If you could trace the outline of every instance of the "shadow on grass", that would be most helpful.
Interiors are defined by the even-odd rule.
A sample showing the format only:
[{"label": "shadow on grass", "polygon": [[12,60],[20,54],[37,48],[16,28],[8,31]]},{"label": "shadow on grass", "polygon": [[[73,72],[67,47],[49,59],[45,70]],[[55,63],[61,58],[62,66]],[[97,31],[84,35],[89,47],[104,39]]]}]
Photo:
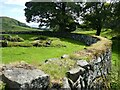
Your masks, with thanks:
[{"label": "shadow on grass", "polygon": [[[85,46],[85,44],[77,40],[71,39],[69,38],[69,35],[75,34],[75,33],[64,33],[64,32],[51,32],[51,31],[29,31],[29,32],[25,32],[25,31],[24,32],[8,32],[6,33],[4,32],[3,34],[5,33],[5,34],[12,34],[12,35],[16,35],[16,34],[24,38],[24,39],[27,38],[28,39],[28,36],[30,38],[30,37],[39,36],[39,35],[43,35],[43,36],[56,37],[59,38],[61,41],[66,41],[66,42],[74,43],[74,44],[83,45]],[[76,34],[77,34],[77,33]],[[79,35],[80,35],[80,34]]]},{"label": "shadow on grass", "polygon": [[113,52],[119,55],[120,53],[120,41],[118,40],[112,40],[113,44],[112,45],[112,52]]},{"label": "shadow on grass", "polygon": [[77,45],[86,46],[84,43],[77,40],[70,39],[66,38],[58,38],[62,41],[73,43]]},{"label": "shadow on grass", "polygon": [[113,44],[112,45],[112,54],[113,52],[112,57],[112,81],[111,86],[112,84],[112,90],[119,90],[120,88],[120,41],[118,40],[112,40]]}]

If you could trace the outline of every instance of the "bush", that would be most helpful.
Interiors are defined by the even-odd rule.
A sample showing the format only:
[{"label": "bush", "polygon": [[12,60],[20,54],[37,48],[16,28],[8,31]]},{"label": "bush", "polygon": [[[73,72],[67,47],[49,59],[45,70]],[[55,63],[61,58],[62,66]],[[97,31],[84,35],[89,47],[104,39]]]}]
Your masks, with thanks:
[{"label": "bush", "polygon": [[11,38],[11,41],[16,42],[23,42],[25,40],[17,35],[16,36]]},{"label": "bush", "polygon": [[1,40],[8,40],[9,42],[10,38],[12,38],[12,36],[7,34],[3,35],[1,35]]},{"label": "bush", "polygon": [[25,40],[17,35],[13,37],[10,35],[2,35],[2,40],[5,40],[13,42],[23,42]]},{"label": "bush", "polygon": [[32,47],[32,44],[27,42],[9,42],[8,47]]}]

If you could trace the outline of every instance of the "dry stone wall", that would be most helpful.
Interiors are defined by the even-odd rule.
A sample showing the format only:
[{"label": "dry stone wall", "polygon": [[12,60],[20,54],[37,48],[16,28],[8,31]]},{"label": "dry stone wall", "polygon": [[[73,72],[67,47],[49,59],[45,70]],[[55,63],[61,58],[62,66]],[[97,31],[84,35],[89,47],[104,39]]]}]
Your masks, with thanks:
[{"label": "dry stone wall", "polygon": [[[38,33],[32,32],[32,34],[37,34],[53,36],[60,37],[69,38],[80,41],[84,43],[89,46],[89,47],[84,50],[73,53],[74,56],[76,56],[69,59],[74,60],[76,60],[76,63],[73,68],[69,70],[66,72],[66,76],[63,80],[63,86],[60,88],[62,89],[64,88],[70,90],[97,90],[95,89],[102,90],[103,88],[106,90],[110,89],[109,88],[108,81],[108,74],[110,73],[111,67],[111,41],[110,41],[105,38],[95,36],[91,36],[79,34],[61,33],[41,32],[36,32]],[[39,78],[33,78],[35,82],[34,84],[29,83],[29,88],[21,89],[22,90],[31,90],[30,87],[34,85],[36,86],[37,90],[39,90],[38,88],[40,87],[44,89],[45,89],[49,88],[50,90],[49,83],[50,83],[49,76],[50,75],[45,76],[45,78],[43,78],[44,74],[39,73],[42,71],[40,71],[36,74],[38,74]],[[44,82],[43,81],[41,85],[41,83],[42,77]],[[20,84],[18,85],[21,85],[21,82],[19,82]],[[69,57],[67,54],[67,58]],[[18,31],[17,34],[19,34]],[[8,69],[7,73],[9,71]],[[24,83],[23,86],[25,86]],[[85,58],[80,58],[83,57]],[[14,70],[13,68],[12,70]],[[33,72],[35,72],[34,70]],[[26,74],[25,72],[24,74]],[[30,32],[29,33],[30,35]],[[4,75],[5,77],[5,74]]]},{"label": "dry stone wall", "polygon": [[[109,87],[108,79],[108,74],[110,73],[111,67],[111,41],[110,41],[105,38],[93,36],[88,36],[88,37],[84,35],[80,36],[79,35],[75,36],[74,34],[73,38],[80,41],[84,40],[83,42],[91,46],[85,50],[78,52],[77,52],[73,54],[79,57],[77,58],[71,58],[77,60],[76,63],[75,67],[67,72],[66,75],[65,82],[63,83],[67,82],[64,85],[65,88],[66,86],[71,90],[77,90],[75,89],[84,90],[94,90],[98,89],[99,90],[103,90],[103,87],[106,90],[107,90],[111,87]],[[88,57],[92,57],[88,59],[90,60],[82,59],[79,58],[84,56],[85,58]],[[90,44],[94,44],[92,45]]]},{"label": "dry stone wall", "polygon": [[76,67],[75,67],[67,72],[67,78],[66,80],[68,81],[66,81],[68,85],[66,86],[70,86],[67,88],[70,88],[72,90],[78,89],[81,90],[93,90],[95,89],[102,90],[103,86],[104,87],[107,89],[109,89],[108,82],[108,77],[107,79],[109,72],[110,74],[111,62],[111,49],[108,49],[107,51],[94,59],[88,62],[89,61],[83,60],[77,60]]}]

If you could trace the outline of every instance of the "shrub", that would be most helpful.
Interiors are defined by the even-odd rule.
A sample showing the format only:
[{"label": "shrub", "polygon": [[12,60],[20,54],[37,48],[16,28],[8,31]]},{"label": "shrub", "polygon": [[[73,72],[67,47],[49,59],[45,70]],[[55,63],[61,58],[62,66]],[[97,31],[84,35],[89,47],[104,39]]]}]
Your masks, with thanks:
[{"label": "shrub", "polygon": [[23,42],[25,40],[17,35],[13,37],[10,35],[2,35],[2,40],[5,40],[13,42]]},{"label": "shrub", "polygon": [[13,42],[23,42],[25,40],[17,35],[11,38],[12,43]]},{"label": "shrub", "polygon": [[9,42],[8,45],[8,47],[18,47],[16,46],[21,47],[32,47],[32,44],[27,42]]},{"label": "shrub", "polygon": [[12,38],[12,36],[7,34],[3,35],[1,35],[1,40],[8,40],[9,42],[10,38]]}]

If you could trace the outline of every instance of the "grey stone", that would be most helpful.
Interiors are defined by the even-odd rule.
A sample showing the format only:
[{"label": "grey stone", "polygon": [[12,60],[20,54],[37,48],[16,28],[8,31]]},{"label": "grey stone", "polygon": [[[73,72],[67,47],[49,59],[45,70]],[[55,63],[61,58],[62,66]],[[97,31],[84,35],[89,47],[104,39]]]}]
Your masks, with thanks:
[{"label": "grey stone", "polygon": [[21,68],[14,67],[7,69],[3,71],[2,76],[2,81],[7,84],[10,89],[19,90],[29,90],[42,89],[46,89],[48,87],[50,79],[49,76],[42,71],[38,69],[29,69]]},{"label": "grey stone", "polygon": [[46,42],[47,45],[51,45],[51,42],[53,41],[50,40]]},{"label": "grey stone", "polygon": [[65,54],[62,56],[61,55],[61,59],[69,58],[69,55]]},{"label": "grey stone", "polygon": [[48,62],[59,60],[59,58],[51,58],[46,60],[45,59],[45,63],[50,63]]},{"label": "grey stone", "polygon": [[78,67],[74,68],[70,70],[66,73],[68,78],[70,78],[74,83],[79,77],[79,76],[84,74],[85,69],[81,67]]},{"label": "grey stone", "polygon": [[68,90],[71,90],[68,80],[66,77],[64,77],[63,82],[63,87],[61,88],[64,88]]},{"label": "grey stone", "polygon": [[85,60],[78,60],[77,63],[77,65],[83,67],[87,65],[89,65],[89,63]]},{"label": "grey stone", "polygon": [[97,63],[99,63],[103,60],[99,57],[98,56]]}]

